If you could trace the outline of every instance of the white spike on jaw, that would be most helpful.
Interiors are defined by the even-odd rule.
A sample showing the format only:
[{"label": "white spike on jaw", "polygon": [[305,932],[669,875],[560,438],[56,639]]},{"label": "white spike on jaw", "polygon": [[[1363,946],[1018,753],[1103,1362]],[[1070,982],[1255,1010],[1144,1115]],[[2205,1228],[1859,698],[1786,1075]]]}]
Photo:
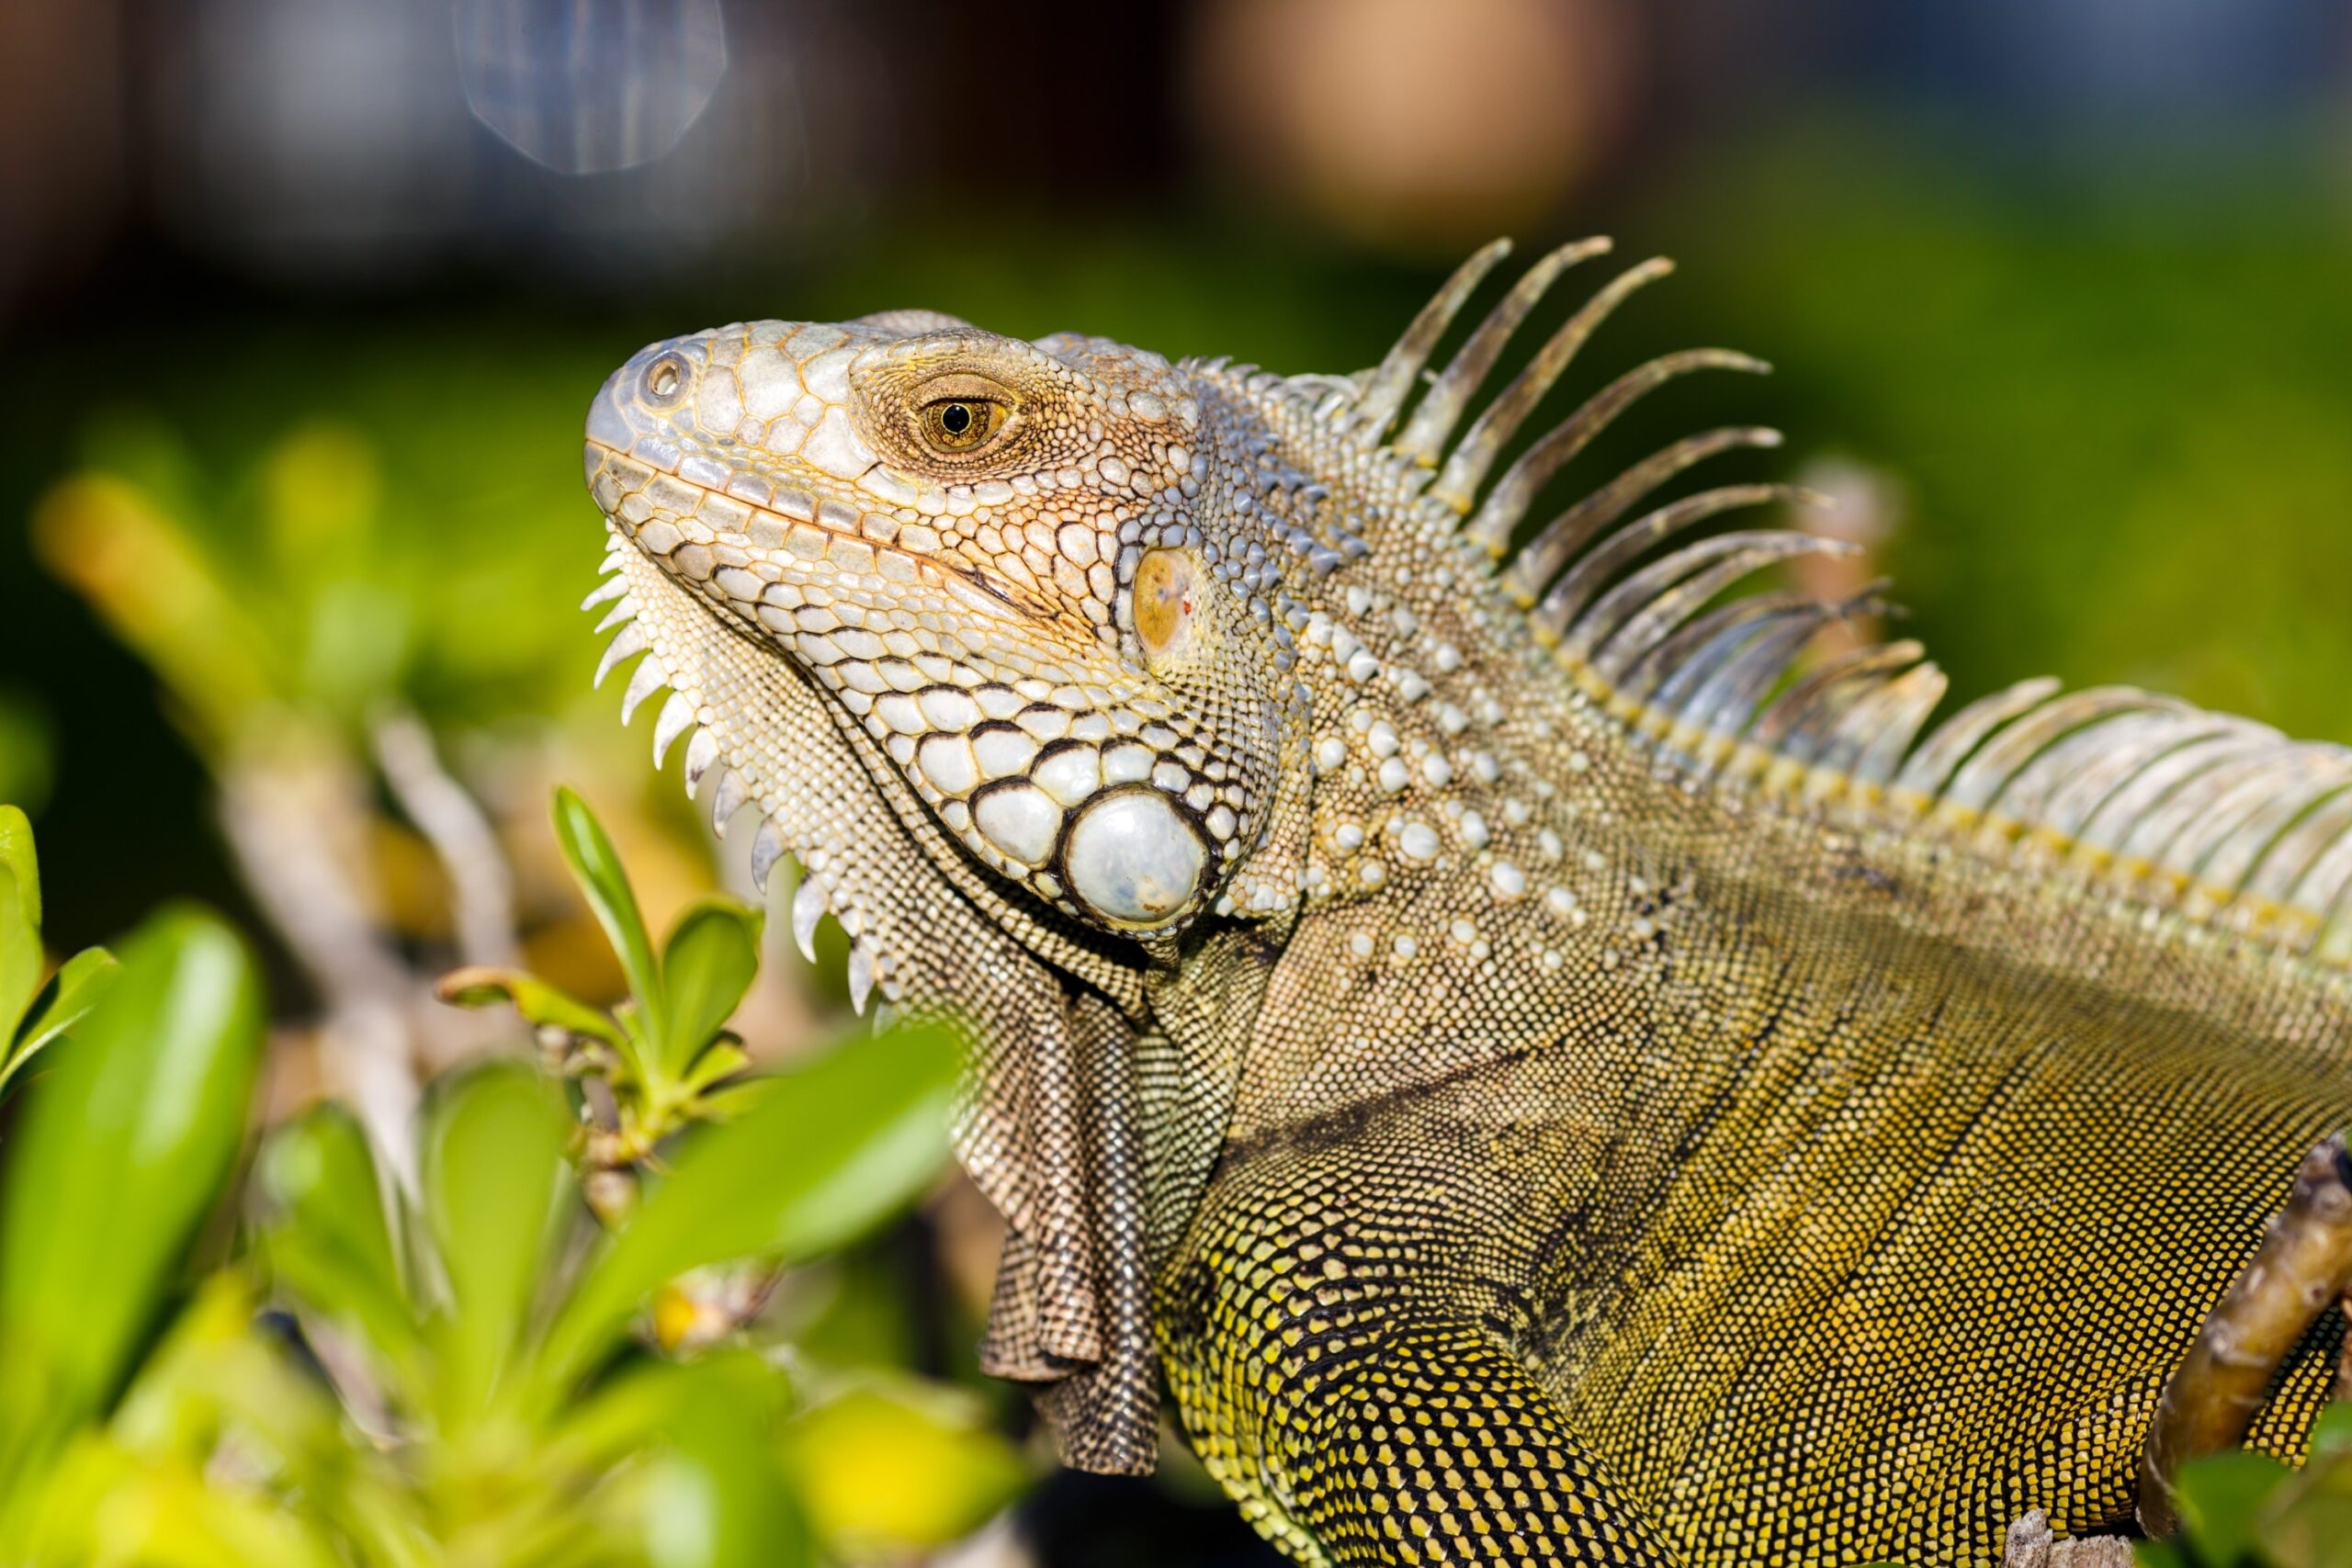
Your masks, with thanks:
[{"label": "white spike on jaw", "polygon": [[795,894],[790,913],[792,931],[796,943],[805,959],[814,963],[816,957],[813,943],[816,930],[828,907],[822,888],[813,876],[804,876]]},{"label": "white spike on jaw", "polygon": [[637,618],[637,608],[632,601],[624,600],[613,605],[594,629],[597,635],[608,631]]},{"label": "white spike on jaw", "polygon": [[878,1035],[896,1028],[901,1020],[904,1010],[899,1004],[885,1000],[876,1004],[875,1010],[873,1023],[874,1032]]},{"label": "white spike on jaw", "polygon": [[624,695],[621,711],[621,721],[625,727],[631,719],[636,709],[651,695],[669,684],[668,675],[658,656],[650,651],[636,668]]},{"label": "white spike on jaw", "polygon": [[755,886],[764,894],[773,867],[785,856],[786,849],[781,835],[773,818],[763,818],[751,848],[751,871]]},{"label": "white spike on jaw", "polygon": [[749,790],[739,772],[729,769],[723,773],[715,790],[711,808],[712,828],[715,835],[724,840],[732,818],[750,799]]},{"label": "white spike on jaw", "polygon": [[695,723],[697,711],[695,703],[683,692],[673,691],[657,717],[653,739],[653,760],[657,771],[662,767],[666,752],[678,737]]},{"label": "white spike on jaw", "polygon": [[628,592],[628,585],[626,578],[616,574],[608,578],[589,592],[579,606],[584,612],[603,604],[623,597]]},{"label": "white spike on jaw", "polygon": [[684,784],[688,799],[695,798],[698,784],[710,767],[719,759],[719,749],[717,739],[707,728],[698,728],[689,740],[684,764]]},{"label": "white spike on jaw", "polygon": [[863,1015],[875,984],[875,953],[870,944],[861,940],[853,943],[846,964],[846,975],[854,1012]]},{"label": "white spike on jaw", "polygon": [[622,627],[606,649],[595,671],[592,685],[600,689],[603,681],[614,667],[623,660],[646,649],[650,645],[650,639],[641,623],[633,621]]}]

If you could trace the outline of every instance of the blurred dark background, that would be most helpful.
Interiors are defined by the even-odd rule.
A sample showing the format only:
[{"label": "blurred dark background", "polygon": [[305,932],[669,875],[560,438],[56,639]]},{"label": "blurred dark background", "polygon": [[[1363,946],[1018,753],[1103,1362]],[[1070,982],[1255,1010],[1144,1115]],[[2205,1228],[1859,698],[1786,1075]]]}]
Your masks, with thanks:
[{"label": "blurred dark background", "polygon": [[[548,782],[578,782],[607,817],[658,919],[712,881],[742,887],[741,844],[719,846],[587,682],[597,650],[574,606],[594,579],[600,525],[578,485],[578,420],[604,372],[647,339],[729,320],[933,306],[1020,335],[1076,327],[1163,350],[1339,372],[1371,363],[1457,256],[1497,231],[1540,245],[1592,231],[1683,265],[1610,327],[1579,373],[1595,386],[1647,351],[1725,342],[1775,361],[1772,382],[1681,388],[1651,400],[1588,469],[1732,413],[1791,433],[1773,466],[1838,492],[1962,699],[2029,672],[2152,684],[2311,735],[2352,740],[2352,12],[2314,0],[1271,0],[1018,6],[810,0],[6,0],[0,36],[0,797],[26,804],[41,833],[54,945],[103,940],[159,897],[191,894],[229,908],[270,941],[289,1039],[276,1104],[337,1083],[334,1060],[304,1066],[305,1020],[334,1016],[374,960],[431,968],[469,945],[429,786],[459,780],[515,864],[504,919],[540,971],[613,989],[543,841]],[[963,1562],[1244,1562],[1263,1554],[1182,1467],[1160,1487],[1058,1478]],[[944,1199],[874,1299],[921,1284],[962,1301],[986,1285],[986,1223]],[[839,1010],[838,952],[811,968],[780,950],[744,1032],[804,1033]],[[966,1360],[961,1306],[931,1325],[873,1331],[873,1354],[947,1373]],[[427,1066],[474,1043],[420,1024],[411,1055]]]}]

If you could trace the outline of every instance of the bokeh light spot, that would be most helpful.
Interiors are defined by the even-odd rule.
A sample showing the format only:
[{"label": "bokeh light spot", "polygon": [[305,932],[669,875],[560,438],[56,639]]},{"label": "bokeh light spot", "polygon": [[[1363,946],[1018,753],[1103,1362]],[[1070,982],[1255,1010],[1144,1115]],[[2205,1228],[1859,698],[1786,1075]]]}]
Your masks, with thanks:
[{"label": "bokeh light spot", "polygon": [[717,0],[460,0],[457,20],[460,72],[468,105],[481,121],[526,156],[562,174],[591,174],[628,168],[662,158],[674,148],[706,110],[727,67],[727,37]]},{"label": "bokeh light spot", "polygon": [[1595,0],[1456,0],[1441,6],[1412,0],[1221,0],[1201,11],[1193,41],[1191,97],[1195,128],[1226,164],[1289,209],[1374,243],[1415,252],[1446,253],[1502,232],[1536,226],[1595,166],[1617,116],[1633,42],[1616,12]]}]

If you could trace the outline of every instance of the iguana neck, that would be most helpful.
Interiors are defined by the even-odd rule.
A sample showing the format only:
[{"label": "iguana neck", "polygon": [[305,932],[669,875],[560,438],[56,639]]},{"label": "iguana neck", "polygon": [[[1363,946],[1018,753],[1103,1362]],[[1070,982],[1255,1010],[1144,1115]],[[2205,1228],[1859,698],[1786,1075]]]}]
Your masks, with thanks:
[{"label": "iguana neck", "polygon": [[[1298,913],[1281,941],[1247,1058],[1237,1136],[1298,1116],[1331,1113],[1357,1095],[1390,1094],[1527,1044],[1555,1023],[1595,973],[1637,974],[1654,953],[1689,866],[1651,844],[1640,820],[1679,809],[1531,635],[1523,615],[1492,585],[1483,554],[1419,514],[1419,474],[1378,462],[1340,479],[1329,497],[1264,496],[1257,503],[1315,507],[1359,530],[1369,549],[1292,576],[1282,609],[1297,648],[1296,677],[1310,694],[1312,784],[1297,862]],[[1295,448],[1303,464],[1312,413],[1268,378],[1203,371],[1203,405],[1228,440],[1269,446],[1277,462]]]}]

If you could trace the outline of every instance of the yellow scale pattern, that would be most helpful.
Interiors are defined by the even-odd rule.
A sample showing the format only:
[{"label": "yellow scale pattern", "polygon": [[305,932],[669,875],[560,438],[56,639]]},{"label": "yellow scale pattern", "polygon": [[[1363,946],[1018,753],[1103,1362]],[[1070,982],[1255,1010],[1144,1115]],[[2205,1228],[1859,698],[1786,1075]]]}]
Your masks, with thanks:
[{"label": "yellow scale pattern", "polygon": [[[2120,983],[2098,987],[1782,886],[1774,834],[1747,828],[1747,871],[1702,880],[1664,925],[1656,949],[1565,1011],[1581,1021],[1406,1090],[1371,1093],[1228,1149],[1189,1235],[1159,1278],[1155,1315],[1171,1389],[1193,1444],[1261,1531],[1304,1562],[1995,1563],[2011,1522],[2037,1507],[2067,1535],[2129,1527],[2134,1467],[2162,1385],[2282,1198],[2301,1151],[2346,1120],[2343,1014],[2278,977],[2185,954],[2132,960],[2093,910],[2043,928]],[[2331,1313],[2305,1337],[2255,1427],[2253,1444],[2291,1457],[2327,1392],[2342,1333]],[[1506,1037],[1545,1010],[1513,985],[1492,1002],[1458,985],[1421,1010],[1464,1039]],[[1922,883],[1872,898],[1941,904],[1951,873],[1923,869]],[[2175,1007],[2166,990],[2206,993],[2216,1019]],[[2269,1011],[2272,1028],[2249,1033],[2229,1016]]]}]

